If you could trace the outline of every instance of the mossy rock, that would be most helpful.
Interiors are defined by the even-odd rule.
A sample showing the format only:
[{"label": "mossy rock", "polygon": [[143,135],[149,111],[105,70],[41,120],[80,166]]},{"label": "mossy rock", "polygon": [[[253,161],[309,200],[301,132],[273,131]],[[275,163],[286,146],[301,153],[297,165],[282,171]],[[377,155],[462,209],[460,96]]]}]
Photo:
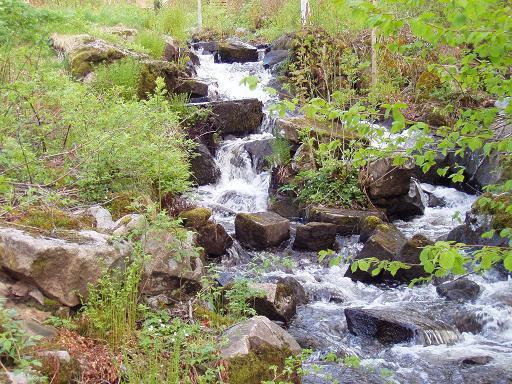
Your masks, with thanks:
[{"label": "mossy rock", "polygon": [[109,47],[97,46],[93,44],[88,44],[83,47],[75,51],[69,55],[69,62],[71,74],[75,77],[80,78],[93,71],[94,65],[105,62],[112,62],[120,59],[126,56],[124,52],[114,47]]},{"label": "mossy rock", "polygon": [[32,207],[24,211],[14,211],[10,216],[10,222],[17,224],[42,230],[48,232],[59,230],[73,230],[90,229],[94,228],[94,221],[89,215],[75,215],[56,208],[36,207]]},{"label": "mossy rock", "polygon": [[186,227],[198,229],[206,225],[212,214],[212,209],[203,207],[199,207],[189,210],[185,211],[180,214],[180,218],[182,218]]},{"label": "mossy rock", "polygon": [[432,97],[432,92],[441,86],[441,79],[436,73],[428,71],[423,71],[425,72],[421,73],[416,83],[416,93],[420,99],[428,99]]},{"label": "mossy rock", "polygon": [[360,227],[360,233],[359,242],[366,242],[368,239],[374,232],[377,227],[384,224],[383,220],[375,216],[369,216],[364,218],[361,222]]},{"label": "mossy rock", "polygon": [[164,79],[166,88],[169,93],[173,93],[179,84],[179,79],[182,74],[178,66],[174,63],[158,60],[144,60],[139,80],[137,95],[141,99],[146,99],[149,94],[153,93],[156,87],[156,79],[160,77]]},{"label": "mossy rock", "polygon": [[512,204],[512,195],[507,193],[499,195],[493,195],[489,193],[485,193],[475,201],[472,207],[472,212],[476,214],[487,215],[492,216],[491,223],[491,228],[499,231],[505,228],[512,228],[512,215],[506,211],[506,207]]},{"label": "mossy rock", "polygon": [[[274,374],[268,367],[276,365],[278,374],[284,371],[285,364],[285,360],[292,355],[291,351],[287,348],[277,349],[263,345],[253,349],[248,355],[236,357],[230,360],[228,366],[228,375],[230,384],[259,384],[264,381],[270,381],[274,378]],[[280,379],[293,383],[301,383],[298,374],[291,374],[286,374]]]}]

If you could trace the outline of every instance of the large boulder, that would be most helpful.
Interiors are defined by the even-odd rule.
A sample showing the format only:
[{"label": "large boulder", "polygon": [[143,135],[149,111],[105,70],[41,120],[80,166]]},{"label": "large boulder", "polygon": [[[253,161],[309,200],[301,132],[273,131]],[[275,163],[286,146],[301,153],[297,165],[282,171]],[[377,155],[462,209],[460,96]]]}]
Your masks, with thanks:
[{"label": "large boulder", "polygon": [[206,108],[211,111],[207,118],[205,123],[207,128],[222,135],[232,135],[243,136],[257,132],[263,120],[263,105],[261,101],[257,99],[241,99],[239,100],[232,100],[211,102],[207,103],[195,104],[196,106]]},{"label": "large boulder", "polygon": [[219,44],[218,49],[218,53],[221,61],[225,63],[229,63],[238,62],[242,63],[249,62],[254,62],[258,61],[258,52],[257,48],[251,45],[234,38],[230,38],[225,41]]},{"label": "large boulder", "polygon": [[441,284],[436,287],[436,291],[440,296],[444,297],[449,300],[463,302],[468,301],[472,301],[476,299],[480,293],[480,287],[477,283],[470,280],[466,278],[462,278]]},{"label": "large boulder", "polygon": [[303,215],[303,211],[295,198],[287,195],[278,194],[272,197],[268,210],[274,212],[281,216],[291,220],[297,220]]},{"label": "large boulder", "polygon": [[142,239],[143,248],[145,253],[150,256],[149,262],[145,262],[143,277],[141,285],[143,293],[148,296],[155,296],[160,295],[173,296],[176,290],[180,289],[183,293],[192,293],[196,292],[200,289],[201,285],[200,281],[203,275],[203,261],[195,246],[195,237],[192,231],[170,231],[155,229],[147,232]]},{"label": "large boulder", "polygon": [[131,57],[139,59],[147,58],[147,56],[112,44],[85,34],[79,35],[62,35],[54,33],[50,38],[50,42],[54,49],[63,55],[69,63],[71,74],[78,78],[82,78],[94,70],[94,66],[102,63],[109,63],[127,57]]},{"label": "large boulder", "polygon": [[212,155],[206,145],[200,143],[197,145],[196,152],[196,156],[190,159],[192,173],[196,183],[201,186],[202,185],[212,184],[216,183],[220,176],[221,172]]},{"label": "large boulder", "polygon": [[124,260],[131,252],[131,248],[128,244],[121,242],[112,242],[110,236],[93,231],[67,231],[66,238],[53,238],[40,236],[9,227],[0,227],[0,266],[19,279],[28,282],[36,287],[46,296],[68,306],[72,307],[81,304],[80,297],[87,298],[87,285],[96,281],[100,276],[104,268],[112,268],[122,264]]},{"label": "large boulder", "polygon": [[425,208],[429,205],[429,199],[419,184],[418,180],[411,178],[410,181],[408,193],[399,196],[383,198],[378,198],[371,200],[375,205],[386,210],[386,213],[390,219],[399,219],[406,220],[416,216],[424,215]]},{"label": "large boulder", "polygon": [[[274,376],[269,366],[277,366],[277,372],[281,372],[288,357],[299,354],[302,350],[295,339],[284,330],[264,316],[255,316],[228,329],[224,335],[228,343],[222,346],[221,353],[221,358],[227,362],[227,373],[231,384],[259,384],[265,380],[272,380]],[[288,377],[282,377],[288,382],[300,383],[300,379],[293,373]]]},{"label": "large boulder", "polygon": [[177,64],[161,60],[148,60],[150,59],[141,61],[142,67],[139,79],[137,94],[139,98],[143,99],[147,98],[149,94],[153,93],[156,87],[156,81],[159,77],[163,78],[167,90],[170,94],[179,93],[177,89],[181,82],[180,77],[188,75],[182,73]]},{"label": "large boulder", "polygon": [[415,162],[413,158],[408,159],[404,165],[400,166],[393,165],[393,158],[383,158],[370,163],[367,169],[367,181],[366,179],[368,195],[372,199],[387,198],[401,196],[409,193],[411,176],[412,178],[415,173]]},{"label": "large boulder", "polygon": [[274,139],[270,138],[264,138],[266,139],[256,140],[250,141],[244,144],[244,148],[249,154],[253,166],[257,172],[261,172],[264,168],[269,166],[268,159],[273,153],[272,143]]},{"label": "large boulder", "polygon": [[180,79],[178,84],[174,91],[177,93],[189,95],[190,98],[200,98],[208,96],[208,84],[202,81],[195,79]]},{"label": "large boulder", "polygon": [[264,294],[258,297],[252,298],[248,301],[255,310],[258,315],[265,316],[271,320],[281,322],[288,324],[295,315],[297,307],[307,303],[307,296],[302,286],[298,281],[291,277],[279,278],[275,282],[259,283],[252,283],[250,287]]},{"label": "large boulder", "polygon": [[243,245],[256,250],[263,250],[272,247],[278,246],[290,237],[290,225],[289,220],[284,218],[273,212],[262,212],[260,213],[240,213],[236,215],[235,222],[235,229],[236,237],[240,242]]},{"label": "large boulder", "polygon": [[416,278],[427,276],[427,274],[424,269],[420,264],[420,254],[426,246],[433,245],[434,242],[421,234],[415,234],[412,238],[408,239],[403,245],[398,254],[397,260],[403,263],[410,265],[410,268],[406,269],[400,269],[394,277],[386,273],[386,278],[397,281],[407,283]]},{"label": "large boulder", "polygon": [[291,50],[293,47],[295,36],[295,35],[291,33],[287,33],[282,35],[275,40],[270,44],[270,49],[273,50]]},{"label": "large boulder", "polygon": [[339,208],[329,208],[318,206],[312,206],[308,212],[308,222],[316,222],[331,223],[337,225],[337,232],[343,236],[359,234],[362,220],[369,216],[374,216],[385,220],[385,216],[381,211],[371,210],[364,211],[360,210],[345,209]]},{"label": "large boulder", "polygon": [[264,58],[263,60],[263,64],[264,68],[272,68],[277,65],[288,59],[289,54],[289,50],[271,50],[270,52],[266,53]]},{"label": "large boulder", "polygon": [[409,342],[411,341],[424,346],[446,344],[452,344],[456,342],[460,339],[460,334],[457,329],[443,322],[431,319],[421,314],[411,310],[403,310],[383,308],[373,308],[369,309],[359,308],[345,308],[345,314],[349,331],[358,336],[375,338],[383,344],[391,344]]},{"label": "large boulder", "polygon": [[294,249],[313,251],[317,251],[330,249],[334,249],[336,240],[337,226],[331,223],[310,222],[304,225],[299,225],[296,230],[296,234],[293,246]]}]

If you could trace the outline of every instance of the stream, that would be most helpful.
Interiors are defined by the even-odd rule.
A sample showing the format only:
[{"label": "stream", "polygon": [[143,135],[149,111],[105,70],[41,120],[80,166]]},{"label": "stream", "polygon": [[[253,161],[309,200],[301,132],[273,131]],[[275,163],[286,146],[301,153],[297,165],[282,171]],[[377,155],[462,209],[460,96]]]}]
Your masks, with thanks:
[{"label": "stream", "polygon": [[[277,276],[292,276],[302,284],[309,297],[309,303],[298,308],[296,316],[287,329],[303,347],[311,348],[314,352],[304,366],[319,365],[321,369],[304,377],[302,383],[416,383],[420,384],[449,383],[512,383],[512,280],[494,271],[482,276],[469,275],[469,279],[478,283],[482,289],[480,296],[472,303],[449,302],[437,294],[435,286],[431,284],[415,287],[384,287],[355,282],[343,275],[348,267],[345,263],[331,267],[318,263],[315,252],[299,252],[292,250],[293,234],[297,223],[292,223],[292,239],[272,252],[255,252],[243,250],[236,242],[222,262],[223,270],[231,275],[263,280]],[[218,147],[215,160],[221,171],[221,177],[216,184],[198,187],[196,194],[197,204],[213,208],[215,220],[223,225],[230,234],[234,234],[234,217],[237,212],[261,212],[267,210],[270,173],[256,167],[246,149],[247,143],[269,140],[273,137],[272,119],[267,115],[258,133],[241,138],[227,137]],[[461,338],[453,345],[417,345],[410,343],[383,345],[375,340],[355,336],[348,331],[344,310],[349,307],[377,308],[420,313],[428,318],[443,320],[449,323],[466,315],[479,324],[476,333],[463,332]],[[270,71],[264,69],[261,62],[240,64],[216,64],[212,55],[200,55],[201,64],[197,69],[197,76],[210,84],[210,99],[224,100],[246,98],[258,98],[263,102],[265,112],[276,98],[264,90],[273,78]],[[453,217],[457,213],[462,219],[477,197],[450,188],[423,184],[422,188],[444,201],[444,207],[426,208],[424,215],[407,222],[397,221],[393,223],[409,238],[418,232],[434,240],[445,234],[459,224]],[[339,364],[327,363],[322,359],[330,351],[341,356],[348,353],[360,356],[362,368],[348,369]],[[357,243],[357,236],[338,238],[341,254],[347,256],[355,253],[362,245]],[[251,90],[240,81],[248,75],[258,76],[260,82],[255,90]],[[271,260],[269,268],[255,268],[255,260],[265,259]],[[281,262],[290,259],[292,264]]]}]

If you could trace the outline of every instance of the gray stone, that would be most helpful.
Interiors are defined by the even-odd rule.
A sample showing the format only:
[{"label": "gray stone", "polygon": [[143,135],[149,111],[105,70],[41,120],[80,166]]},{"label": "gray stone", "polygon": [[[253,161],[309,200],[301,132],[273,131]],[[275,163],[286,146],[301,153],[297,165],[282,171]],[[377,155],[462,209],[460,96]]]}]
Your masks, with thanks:
[{"label": "gray stone", "polygon": [[359,234],[362,220],[369,216],[375,216],[382,219],[385,219],[385,215],[381,211],[371,210],[366,211],[338,208],[327,208],[318,206],[314,206],[309,209],[308,216],[308,221],[320,222],[336,224],[338,233],[345,236],[350,235]]},{"label": "gray stone", "polygon": [[476,283],[468,279],[464,278],[459,278],[459,279],[441,284],[436,287],[436,291],[440,296],[444,297],[449,300],[463,302],[468,301],[472,301],[476,299],[480,293],[480,286]]},{"label": "gray stone", "polygon": [[108,210],[98,205],[96,205],[87,209],[86,213],[90,214],[95,220],[97,230],[110,231],[114,225],[112,218],[112,216]]},{"label": "gray stone", "polygon": [[415,168],[415,161],[411,158],[402,166],[393,166],[393,158],[386,158],[377,160],[369,164],[367,171],[368,175],[367,184],[367,190],[370,198],[373,199],[395,197],[408,194],[410,190],[410,182],[411,178],[414,174]]},{"label": "gray stone", "polygon": [[288,59],[289,54],[289,50],[272,50],[266,54],[263,60],[263,64],[264,68],[271,68],[278,64],[279,64]]},{"label": "gray stone", "polygon": [[256,250],[263,250],[271,247],[275,247],[279,245],[290,237],[290,224],[288,220],[272,212],[262,212],[260,213],[240,213],[236,215],[235,222],[235,230],[236,236],[239,241],[243,245]]},{"label": "gray stone", "polygon": [[243,42],[235,38],[230,38],[225,41],[219,45],[218,49],[218,53],[222,62],[227,63],[239,62],[241,63],[250,62],[254,62],[258,61],[258,52],[257,48],[249,44]]},{"label": "gray stone", "polygon": [[310,222],[305,225],[300,225],[297,227],[295,240],[293,246],[296,249],[315,251],[334,249],[336,240],[337,226],[331,223]]},{"label": "gray stone", "polygon": [[190,160],[192,173],[194,177],[197,184],[201,186],[202,185],[213,184],[219,179],[221,173],[219,168],[215,162],[214,158],[208,149],[204,144],[198,144],[196,149],[197,155]]},{"label": "gray stone", "polygon": [[402,310],[382,308],[373,308],[369,309],[359,308],[345,308],[344,312],[347,320],[347,325],[350,332],[358,336],[375,338],[380,342],[384,344],[390,344],[408,342],[414,342],[425,346],[445,344],[452,344],[460,340],[460,333],[453,327],[443,322],[430,319],[419,313],[414,312],[410,310]]}]

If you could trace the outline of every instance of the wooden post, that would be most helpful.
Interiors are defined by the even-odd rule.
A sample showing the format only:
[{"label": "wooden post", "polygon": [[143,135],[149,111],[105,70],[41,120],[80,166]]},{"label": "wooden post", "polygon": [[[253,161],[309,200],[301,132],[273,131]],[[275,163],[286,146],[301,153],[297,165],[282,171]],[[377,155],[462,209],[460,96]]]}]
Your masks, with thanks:
[{"label": "wooden post", "polygon": [[202,30],[202,0],[197,0],[197,17],[198,29],[201,30]]},{"label": "wooden post", "polygon": [[[371,82],[372,88],[375,88],[377,84],[378,80],[377,56],[377,31],[375,27],[373,27],[371,33]],[[377,0],[373,0],[373,4],[376,8],[377,4]]]},{"label": "wooden post", "polygon": [[301,0],[301,21],[303,26],[305,26],[307,23],[310,15],[310,11],[309,0]]}]

